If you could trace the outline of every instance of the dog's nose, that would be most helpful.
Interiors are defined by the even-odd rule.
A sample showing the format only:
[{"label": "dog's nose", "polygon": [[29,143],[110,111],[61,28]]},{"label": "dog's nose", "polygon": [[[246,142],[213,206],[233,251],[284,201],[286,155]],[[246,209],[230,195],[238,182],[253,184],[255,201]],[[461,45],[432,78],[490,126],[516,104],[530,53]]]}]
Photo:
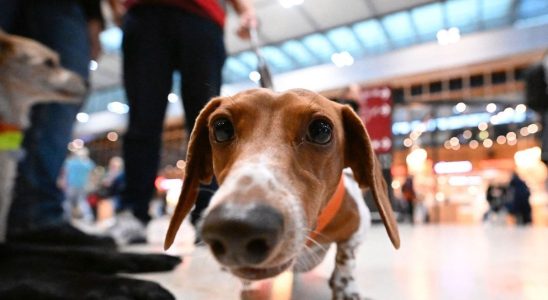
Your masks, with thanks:
[{"label": "dog's nose", "polygon": [[220,205],[213,209],[206,217],[201,228],[201,234],[203,239],[210,247],[215,257],[223,264],[230,266],[246,266],[258,264],[266,260],[280,239],[283,231],[283,218],[281,213],[273,207],[261,204],[243,205],[230,203]]}]

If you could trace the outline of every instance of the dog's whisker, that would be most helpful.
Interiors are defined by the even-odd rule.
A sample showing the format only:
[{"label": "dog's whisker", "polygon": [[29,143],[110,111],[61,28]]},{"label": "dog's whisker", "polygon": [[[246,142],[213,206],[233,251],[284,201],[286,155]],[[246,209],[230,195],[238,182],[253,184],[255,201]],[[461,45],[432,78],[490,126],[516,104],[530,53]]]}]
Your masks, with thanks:
[{"label": "dog's whisker", "polygon": [[307,240],[311,242],[316,246],[323,250],[323,251],[327,253],[328,247],[326,247],[310,236],[310,234],[313,234],[317,236],[328,238],[328,237],[320,232],[315,231],[307,228],[306,228],[302,230],[293,229],[295,230],[288,230],[287,233],[288,234],[295,232],[301,232],[301,230],[304,234],[302,235],[306,238],[304,239]]},{"label": "dog's whisker", "polygon": [[324,234],[315,230],[307,229],[306,230],[310,236],[310,234],[312,234],[318,237],[320,237],[329,238]]},{"label": "dog's whisker", "polygon": [[309,246],[307,244],[303,249],[304,253],[306,254],[301,256],[302,258],[298,262],[297,266],[301,268],[302,269],[308,270],[317,265],[317,262],[322,260],[323,257],[320,255]]},{"label": "dog's whisker", "polygon": [[317,254],[310,248],[308,247],[306,247],[302,250],[308,255],[303,255],[301,261],[298,261],[302,264],[301,267],[303,269],[307,269],[314,264],[314,263],[313,259],[317,258]]},{"label": "dog's whisker", "polygon": [[320,248],[322,251],[327,252],[328,250],[328,248],[321,244],[313,238],[309,236],[306,236],[306,239],[311,242],[316,246]]}]

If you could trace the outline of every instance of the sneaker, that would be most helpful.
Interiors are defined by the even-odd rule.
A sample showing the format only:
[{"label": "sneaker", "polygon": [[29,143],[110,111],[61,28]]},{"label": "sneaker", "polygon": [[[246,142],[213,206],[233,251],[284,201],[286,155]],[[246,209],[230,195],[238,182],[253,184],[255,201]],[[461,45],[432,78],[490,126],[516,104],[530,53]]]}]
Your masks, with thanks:
[{"label": "sneaker", "polygon": [[130,212],[125,211],[121,213],[116,216],[114,224],[107,230],[108,235],[110,235],[116,242],[119,246],[123,246],[133,244],[140,244],[147,243],[146,234],[146,228],[144,224],[139,220]]}]

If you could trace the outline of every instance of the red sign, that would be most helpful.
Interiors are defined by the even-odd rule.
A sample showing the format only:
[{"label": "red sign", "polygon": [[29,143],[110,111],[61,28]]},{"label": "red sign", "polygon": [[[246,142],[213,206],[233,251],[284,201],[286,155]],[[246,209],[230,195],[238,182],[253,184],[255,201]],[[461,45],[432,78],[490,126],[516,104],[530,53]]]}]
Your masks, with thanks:
[{"label": "red sign", "polygon": [[392,146],[392,105],[391,92],[388,87],[378,87],[380,88],[363,89],[358,100],[359,108],[359,114],[366,127],[370,137],[373,148],[377,154],[382,154],[391,152]]}]

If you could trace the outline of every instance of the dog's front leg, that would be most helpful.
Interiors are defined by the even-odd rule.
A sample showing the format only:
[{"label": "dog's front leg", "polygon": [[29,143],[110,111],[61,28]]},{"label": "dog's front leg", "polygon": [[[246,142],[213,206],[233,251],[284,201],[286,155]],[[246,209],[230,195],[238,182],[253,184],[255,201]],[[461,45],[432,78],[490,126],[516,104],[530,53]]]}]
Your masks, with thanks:
[{"label": "dog's front leg", "polygon": [[354,274],[355,264],[356,266],[355,251],[358,244],[347,241],[343,242],[337,243],[337,247],[335,268],[329,282],[329,284],[332,290],[332,300],[359,300],[361,299],[357,285],[355,281]]}]

